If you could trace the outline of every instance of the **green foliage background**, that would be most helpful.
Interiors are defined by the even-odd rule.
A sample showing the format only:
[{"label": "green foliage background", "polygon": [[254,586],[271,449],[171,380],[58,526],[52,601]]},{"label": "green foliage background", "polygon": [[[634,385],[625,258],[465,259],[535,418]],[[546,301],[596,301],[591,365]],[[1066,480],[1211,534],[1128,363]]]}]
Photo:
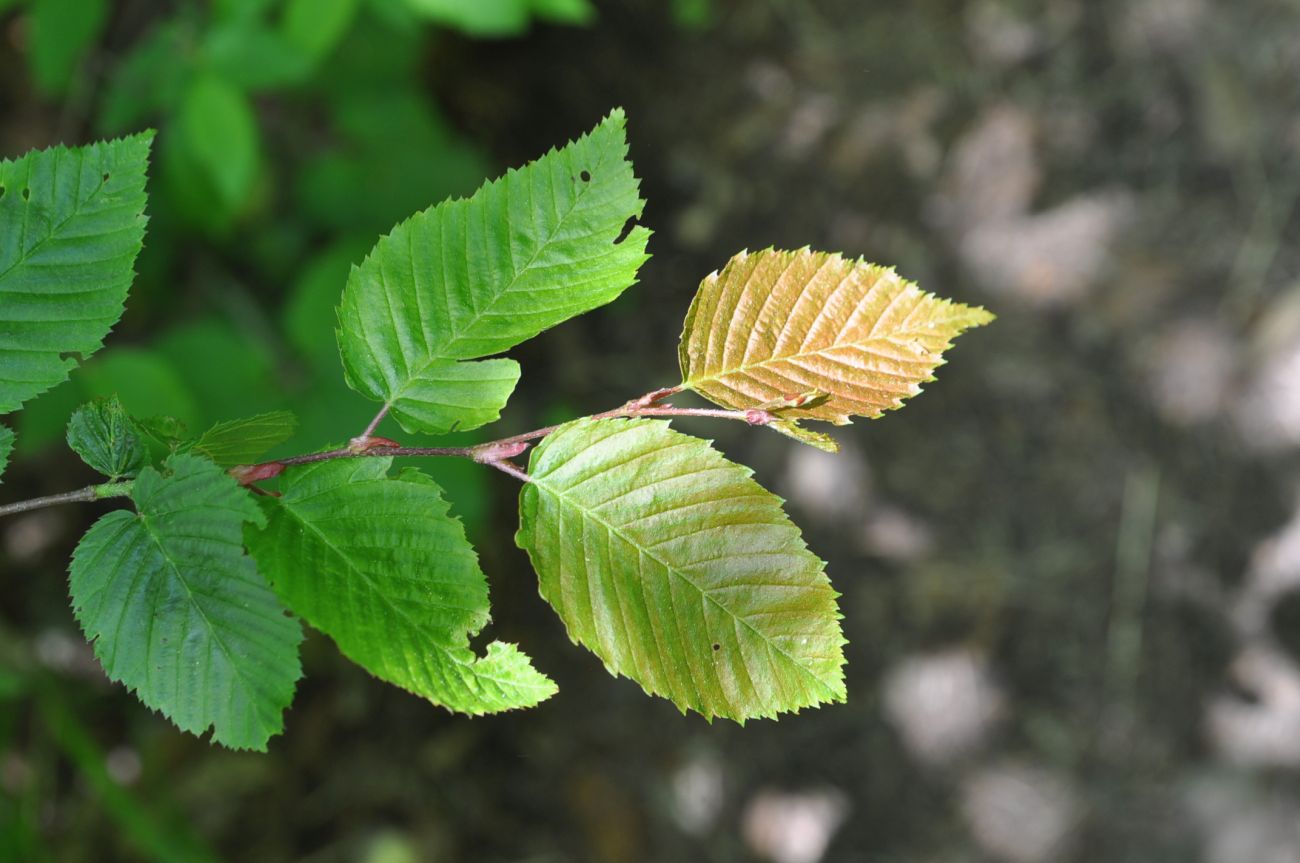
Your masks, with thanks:
[{"label": "green foliage background", "polygon": [[[140,0],[8,0],[0,21],[0,143],[4,154],[157,127],[149,231],[128,313],[103,353],[23,412],[5,499],[80,487],[93,477],[61,448],[69,413],[89,397],[117,395],[134,415],[172,414],[193,430],[235,417],[290,408],[302,419],[296,448],[325,443],[369,420],[372,406],[345,389],[333,340],[334,308],[349,269],[396,220],[589,128],[616,103],[626,106],[655,258],[618,304],[529,343],[518,355],[529,375],[505,419],[519,430],[601,408],[675,377],[674,341],[697,282],[738,249],[807,242],[891,263],[926,288],[993,307],[997,332],[959,347],[937,383],[901,413],[835,433],[847,450],[832,471],[777,436],[693,425],[783,493],[844,597],[849,703],[742,729],[682,716],[571,647],[513,543],[515,485],[463,460],[428,463],[477,544],[495,596],[493,638],[526,645],[565,694],[528,713],[471,720],[444,715],[349,666],[320,635],[303,645],[307,676],[269,756],[228,753],[182,735],[104,679],[68,612],[64,564],[99,508],[56,510],[0,525],[0,859],[768,860],[746,823],[763,793],[826,792],[850,813],[831,837],[825,860],[1004,860],[975,809],[988,770],[1051,780],[1040,797],[1070,801],[1071,830],[1042,860],[1231,861],[1233,829],[1292,853],[1300,789],[1285,743],[1300,733],[1256,659],[1263,643],[1286,669],[1300,653],[1300,598],[1268,545],[1293,515],[1295,443],[1248,433],[1253,383],[1295,342],[1296,223],[1294,10],[1284,3],[985,2],[548,2],[447,3],[422,0],[151,2]],[[911,660],[953,654],[980,657],[1000,692],[999,721],[974,749],[936,762],[921,756],[891,692]],[[1057,253],[1035,271],[983,264],[970,223],[1034,215],[1118,192],[1128,204],[1126,228],[1082,293],[1060,293],[1083,258]],[[1280,721],[1279,749],[1234,749],[1223,733],[1224,704]],[[982,127],[1003,135],[1005,160],[979,161],[980,195],[959,165]],[[1282,585],[1249,624],[1251,584],[1276,570]],[[1160,368],[1193,371],[1161,390]]]}]

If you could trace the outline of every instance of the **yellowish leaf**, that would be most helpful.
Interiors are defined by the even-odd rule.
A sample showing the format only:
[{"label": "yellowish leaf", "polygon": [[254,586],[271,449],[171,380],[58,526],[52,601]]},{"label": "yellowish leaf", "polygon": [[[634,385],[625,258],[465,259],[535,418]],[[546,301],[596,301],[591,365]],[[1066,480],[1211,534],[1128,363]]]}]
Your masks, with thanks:
[{"label": "yellowish leaf", "polygon": [[966,306],[928,294],[889,268],[805,248],[797,251],[766,250],[735,255],[721,271],[705,278],[686,318],[679,353],[684,385],[723,407],[743,410],[791,400],[811,391],[823,396],[780,411],[784,433],[825,449],[827,439],[788,422],[811,418],[846,425],[852,416],[875,417],[898,406],[932,377],[951,341],[967,329],[990,322],[994,316],[982,308]]}]

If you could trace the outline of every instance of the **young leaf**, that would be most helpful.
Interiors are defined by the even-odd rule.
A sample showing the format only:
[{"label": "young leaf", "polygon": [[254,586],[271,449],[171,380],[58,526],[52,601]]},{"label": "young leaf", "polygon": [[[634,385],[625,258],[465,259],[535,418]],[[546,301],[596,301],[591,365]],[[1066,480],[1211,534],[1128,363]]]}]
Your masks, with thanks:
[{"label": "young leaf", "polygon": [[289,411],[275,411],[247,418],[218,423],[207,430],[192,444],[191,451],[203,456],[223,467],[251,463],[276,446],[292,437],[297,427],[297,418]]},{"label": "young leaf", "polygon": [[142,432],[115,397],[107,399],[97,399],[82,406],[73,413],[67,428],[67,443],[85,463],[100,473],[113,479],[134,476],[147,464],[149,453]]},{"label": "young leaf", "polygon": [[[747,409],[793,394],[815,390],[827,396],[779,413],[782,420],[816,419],[846,425],[852,416],[876,417],[922,390],[920,384],[930,380],[950,342],[964,330],[990,322],[994,317],[982,308],[965,306],[927,294],[889,269],[808,249],[791,252],[769,250],[741,254],[703,281],[687,315],[679,349],[683,385],[726,408]],[[805,430],[787,424],[777,429],[813,445]]]},{"label": "young leaf", "polygon": [[544,439],[531,456],[531,479],[521,491],[518,545],[527,551],[540,578],[541,593],[562,618],[572,639],[594,651],[611,672],[635,678],[647,692],[666,696],[680,708],[742,721],[845,698],[842,644],[836,598],[819,560],[810,553],[776,498],[751,479],[751,470],[726,460],[706,442],[671,430],[666,422],[653,420],[587,419],[568,424]]},{"label": "young leaf", "polygon": [[344,654],[379,677],[447,708],[474,715],[533,705],[555,693],[554,683],[533,669],[528,658],[513,645],[493,641],[482,658],[468,647],[468,639],[488,623],[488,588],[473,549],[434,481],[413,470],[388,478],[391,459],[369,458],[353,461],[327,461],[292,471],[283,477],[280,497],[262,501],[269,518],[265,530],[248,530],[248,546],[282,600],[315,627],[331,636]]},{"label": "young leaf", "polygon": [[14,445],[15,436],[12,430],[5,426],[0,425],[0,474],[3,474]]},{"label": "young leaf", "polygon": [[65,380],[78,361],[68,354],[79,354],[83,360],[101,347],[103,339],[121,315],[145,229],[145,175],[152,132],[75,149],[59,147],[33,152],[17,160],[0,162],[0,294],[6,298],[0,304],[0,414],[11,412],[34,396]]},{"label": "young leaf", "polygon": [[650,232],[638,226],[620,240],[626,222],[640,215],[643,205],[627,154],[623,112],[617,109],[588,135],[480,188],[470,199],[446,201],[396,226],[350,274],[339,311],[339,342],[348,382],[358,392],[385,403],[407,431],[437,433],[480,426],[497,418],[518,377],[518,364],[502,359],[474,363],[456,362],[498,354],[569,318],[610,302],[635,282]]},{"label": "young leaf", "polygon": [[183,730],[200,735],[211,725],[214,741],[233,748],[265,750],[267,740],[282,729],[282,712],[290,702],[299,673],[298,646],[302,637],[300,625],[288,616],[241,547],[243,522],[262,523],[262,514],[249,494],[210,461],[185,453],[168,458],[164,474],[147,467],[135,481],[132,496],[139,514],[116,510],[97,521],[78,544],[69,572],[73,609],[108,676],[132,689],[143,703],[162,712]]}]

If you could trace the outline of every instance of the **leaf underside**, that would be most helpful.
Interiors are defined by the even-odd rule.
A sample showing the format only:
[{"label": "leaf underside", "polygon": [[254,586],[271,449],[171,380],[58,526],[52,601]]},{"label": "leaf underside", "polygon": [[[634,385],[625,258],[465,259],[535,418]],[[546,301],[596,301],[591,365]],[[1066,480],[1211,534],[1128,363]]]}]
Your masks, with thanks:
[{"label": "leaf underside", "polygon": [[744,410],[810,390],[822,396],[803,406],[782,410],[780,431],[817,446],[830,438],[806,439],[810,432],[797,426],[798,420],[809,419],[845,424],[854,416],[874,418],[921,391],[921,383],[931,380],[952,340],[967,329],[987,323],[994,317],[982,308],[966,306],[930,295],[889,269],[829,252],[765,250],[755,253],[742,252],[731,259],[721,272],[705,277],[687,315],[678,353],[684,385],[723,407]]},{"label": "leaf underside", "polygon": [[513,645],[494,641],[480,658],[468,646],[469,637],[478,633],[488,621],[488,585],[459,520],[452,517],[439,487],[425,475],[412,470],[388,478],[391,459],[371,458],[350,461],[329,461],[295,470],[285,476],[281,497],[262,501],[269,518],[265,530],[248,530],[249,548],[282,600],[313,626],[331,636],[345,655],[381,678],[450,709],[474,715],[534,705],[555,693],[554,683],[533,669],[528,658]]},{"label": "leaf underside", "polygon": [[224,467],[250,463],[292,437],[297,427],[297,418],[290,411],[274,411],[250,417],[217,423],[204,432],[192,445],[191,451],[203,456]]},{"label": "leaf underside", "polygon": [[145,176],[152,133],[145,133],[75,149],[57,147],[33,152],[15,160],[0,162],[0,415],[16,410],[26,401],[65,380],[77,363],[73,353],[84,360],[100,348],[105,337],[121,315],[145,229]]},{"label": "leaf underside", "polygon": [[635,282],[650,232],[638,226],[622,237],[626,222],[641,215],[643,204],[627,153],[623,112],[615,111],[589,134],[482,187],[469,199],[445,201],[397,225],[350,274],[339,311],[339,344],[348,382],[357,392],[387,404],[406,431],[436,433],[477,427],[496,419],[518,380],[519,367],[512,359],[479,360],[507,350],[558,323],[612,301]]},{"label": "leaf underside", "polygon": [[844,699],[842,637],[836,598],[822,567],[781,509],[780,500],[751,479],[751,471],[724,458],[706,442],[671,430],[666,422],[653,420],[589,419],[570,423],[544,439],[531,456],[530,480],[521,491],[518,543],[528,553],[539,576],[541,594],[557,611],[573,640],[595,651],[612,673],[633,677],[645,690],[705,715],[744,720]]},{"label": "leaf underside", "polygon": [[262,515],[250,495],[210,461],[183,453],[167,459],[165,474],[146,467],[135,482],[133,496],[139,514],[118,509],[95,522],[76,548],[70,568],[70,589],[74,611],[108,676],[132,689],[144,704],[163,713],[183,730],[200,735],[212,726],[214,740],[231,748],[265,750],[267,740],[282,729],[282,712],[290,702],[300,671],[297,648],[302,637],[300,624],[289,617],[242,548],[243,522],[260,522]]}]

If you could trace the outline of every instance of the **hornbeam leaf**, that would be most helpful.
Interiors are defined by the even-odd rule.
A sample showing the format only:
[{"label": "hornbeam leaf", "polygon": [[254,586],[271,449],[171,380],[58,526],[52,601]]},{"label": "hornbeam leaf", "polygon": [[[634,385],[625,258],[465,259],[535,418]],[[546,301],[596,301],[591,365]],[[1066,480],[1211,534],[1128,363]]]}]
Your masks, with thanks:
[{"label": "hornbeam leaf", "polygon": [[282,713],[291,700],[300,669],[297,650],[303,634],[297,620],[290,619],[241,546],[244,522],[260,523],[263,516],[250,495],[214,464],[195,455],[179,454],[167,459],[164,473],[146,467],[135,481],[132,495],[139,514],[116,510],[98,520],[77,545],[70,568],[70,589],[74,611],[108,677],[131,688],[144,704],[162,712],[183,730],[200,735],[211,725],[215,741],[231,748],[265,750],[267,740],[282,729]]},{"label": "hornbeam leaf", "polygon": [[246,418],[217,423],[202,434],[192,445],[191,451],[204,456],[223,467],[249,463],[290,438],[297,428],[297,420],[294,414],[288,411],[275,411]]},{"label": "hornbeam leaf", "polygon": [[135,258],[142,246],[145,226],[145,174],[152,136],[151,132],[74,149],[56,147],[0,163],[0,415],[17,409],[27,400],[65,380],[78,361],[70,353],[86,359],[101,347],[104,338],[120,317],[132,278]]},{"label": "hornbeam leaf", "polygon": [[[813,419],[845,424],[854,416],[874,418],[921,391],[921,383],[929,381],[953,339],[967,329],[987,323],[994,317],[982,308],[966,306],[929,295],[888,268],[807,249],[792,252],[771,250],[735,255],[722,270],[704,279],[687,315],[678,352],[685,386],[726,408],[747,409],[801,392],[816,391],[826,396],[780,412],[782,421]],[[813,441],[807,431],[787,424],[777,429],[813,445],[826,444],[824,434]]]},{"label": "hornbeam leaf", "polygon": [[67,430],[67,442],[85,463],[97,471],[113,479],[126,476],[135,476],[148,461],[149,451],[143,432],[126,412],[115,395],[109,399],[96,399],[78,408],[70,419]]},{"label": "hornbeam leaf", "polygon": [[269,517],[265,531],[248,530],[249,548],[282,600],[313,626],[331,636],[344,654],[379,677],[447,708],[474,715],[535,705],[557,690],[514,645],[494,641],[480,658],[468,646],[469,637],[478,633],[488,622],[488,585],[459,520],[452,517],[438,485],[414,469],[389,479],[390,458],[369,458],[355,461],[328,461],[294,470],[283,477],[280,498],[262,500]]},{"label": "hornbeam leaf", "polygon": [[635,282],[650,232],[639,226],[623,237],[624,225],[641,214],[643,205],[627,154],[623,111],[616,110],[589,134],[483,186],[470,199],[445,201],[396,226],[350,274],[339,311],[339,344],[348,382],[358,392],[384,403],[407,431],[437,433],[480,426],[497,418],[517,380],[520,369],[512,360],[460,363],[500,353],[567,319],[612,301]]},{"label": "hornbeam leaf", "polygon": [[595,651],[612,673],[633,677],[645,690],[705,715],[743,720],[844,699],[842,637],[835,597],[820,560],[810,553],[776,497],[751,480],[751,470],[726,460],[705,441],[672,431],[666,422],[653,420],[589,419],[570,423],[544,439],[533,454],[520,501],[521,525],[515,541],[528,553],[539,576],[541,594],[557,611],[573,640]]},{"label": "hornbeam leaf", "polygon": [[2,474],[7,466],[8,460],[13,448],[15,437],[14,432],[5,426],[0,425],[0,474]]}]

